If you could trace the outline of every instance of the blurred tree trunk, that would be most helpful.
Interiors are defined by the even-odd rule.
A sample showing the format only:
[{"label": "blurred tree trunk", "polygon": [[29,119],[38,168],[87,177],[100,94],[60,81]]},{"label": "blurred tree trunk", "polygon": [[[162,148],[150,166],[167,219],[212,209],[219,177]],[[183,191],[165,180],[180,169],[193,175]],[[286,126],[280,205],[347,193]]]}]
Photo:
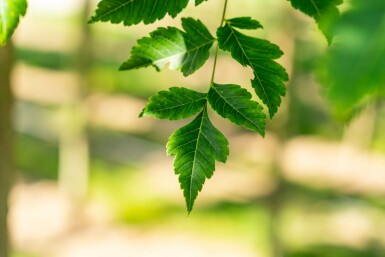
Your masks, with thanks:
[{"label": "blurred tree trunk", "polygon": [[281,9],[280,14],[281,13],[280,19],[278,22],[280,29],[280,46],[283,47],[283,51],[288,61],[285,66],[290,77],[289,84],[287,84],[287,96],[284,98],[281,106],[279,112],[280,117],[275,117],[275,133],[279,139],[279,143],[273,154],[274,158],[273,157],[270,173],[276,185],[275,190],[265,199],[270,221],[268,225],[268,235],[270,242],[270,257],[283,257],[288,254],[285,245],[284,239],[281,233],[281,216],[285,207],[286,199],[286,195],[289,189],[287,186],[287,182],[284,176],[281,163],[283,154],[283,150],[287,142],[290,138],[289,131],[291,126],[290,122],[292,114],[290,110],[292,102],[291,101],[293,87],[290,86],[290,85],[294,71],[294,59],[296,52],[296,36],[292,31],[297,31],[296,28],[300,27],[299,20],[294,16],[293,8],[289,7]]},{"label": "blurred tree trunk", "polygon": [[13,100],[11,92],[10,81],[11,72],[13,64],[13,50],[10,43],[5,47],[0,47],[0,257],[8,257],[9,244],[7,220],[8,206],[8,196],[13,180],[13,150],[12,145],[13,141],[12,126],[12,108]]},{"label": "blurred tree trunk", "polygon": [[70,103],[64,106],[61,111],[63,122],[61,127],[60,144],[60,154],[59,183],[60,187],[74,199],[77,203],[81,203],[85,199],[88,189],[89,151],[87,135],[86,129],[87,125],[87,111],[84,105],[84,100],[86,93],[86,89],[88,85],[88,75],[90,66],[91,52],[91,39],[89,26],[87,22],[90,10],[90,0],[84,0],[81,22],[81,38],[78,50],[78,59],[77,63],[78,81],[77,95]]}]

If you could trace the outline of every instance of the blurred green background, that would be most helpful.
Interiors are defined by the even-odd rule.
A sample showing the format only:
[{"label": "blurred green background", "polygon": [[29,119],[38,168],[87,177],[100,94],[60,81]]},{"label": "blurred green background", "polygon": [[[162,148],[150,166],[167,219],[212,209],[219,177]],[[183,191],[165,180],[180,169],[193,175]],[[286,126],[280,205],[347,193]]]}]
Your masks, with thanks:
[{"label": "blurred green background", "polygon": [[[167,157],[165,147],[169,135],[187,121],[170,122],[138,117],[147,99],[158,91],[173,86],[186,86],[204,92],[209,86],[213,59],[192,77],[184,78],[179,72],[165,70],[160,73],[151,68],[119,73],[118,66],[129,57],[130,50],[137,40],[158,26],[179,25],[181,16],[190,16],[201,19],[213,32],[218,25],[221,16],[222,0],[211,0],[195,8],[193,4],[174,20],[168,18],[153,25],[128,27],[100,23],[87,26],[86,20],[98,2],[79,0],[59,0],[55,1],[29,0],[29,9],[14,37],[17,61],[13,76],[13,91],[17,99],[15,111],[15,129],[18,177],[11,196],[10,225],[15,257],[97,257],[101,256],[190,257],[220,256],[255,257],[380,257],[385,256],[385,169],[384,104],[372,104],[347,125],[333,121],[323,88],[317,80],[318,63],[328,48],[327,42],[312,19],[293,9],[288,1],[278,0],[255,1],[251,0],[229,1],[227,17],[252,16],[261,22],[266,29],[250,33],[277,43],[286,54],[279,60],[291,75],[287,95],[275,119],[269,122],[265,138],[238,128],[212,114],[213,122],[229,138],[230,156],[226,165],[218,164],[213,178],[205,184],[192,213],[188,217],[177,178],[173,173],[172,157]],[[220,53],[216,79],[218,83],[238,83],[249,88],[250,71],[240,66],[225,53]]]}]

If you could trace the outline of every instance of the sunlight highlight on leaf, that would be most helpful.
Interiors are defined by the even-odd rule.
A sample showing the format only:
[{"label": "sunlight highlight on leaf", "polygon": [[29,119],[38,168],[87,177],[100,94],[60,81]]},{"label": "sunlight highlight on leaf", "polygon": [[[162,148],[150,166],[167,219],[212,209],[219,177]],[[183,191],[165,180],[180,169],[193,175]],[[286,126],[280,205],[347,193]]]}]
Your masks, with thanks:
[{"label": "sunlight highlight on leaf", "polygon": [[131,58],[120,66],[120,70],[129,70],[148,66],[152,64],[157,70],[161,70],[166,64],[169,64],[169,68],[174,70],[180,68],[185,76],[191,75],[205,63],[209,57],[210,52],[209,51],[215,40],[201,21],[190,18],[182,18],[182,26],[185,32],[173,27],[160,28],[150,33],[150,37],[145,37],[139,40],[137,45],[131,50]]},{"label": "sunlight highlight on leaf", "polygon": [[0,46],[5,45],[10,38],[14,32],[19,23],[20,16],[24,16],[26,14],[27,4],[26,0],[0,0]]}]

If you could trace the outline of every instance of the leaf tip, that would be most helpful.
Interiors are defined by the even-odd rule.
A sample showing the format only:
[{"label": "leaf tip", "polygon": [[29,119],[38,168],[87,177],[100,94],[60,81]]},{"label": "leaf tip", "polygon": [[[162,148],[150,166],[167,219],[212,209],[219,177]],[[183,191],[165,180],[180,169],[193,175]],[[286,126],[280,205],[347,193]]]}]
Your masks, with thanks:
[{"label": "leaf tip", "polygon": [[191,201],[193,202],[189,202],[186,198],[187,215],[188,217],[191,213],[193,209],[194,204],[194,200]]},{"label": "leaf tip", "polygon": [[124,63],[120,65],[118,69],[118,71],[123,71],[128,70],[125,65],[125,63]]},{"label": "leaf tip", "polygon": [[327,42],[328,46],[330,47],[333,42],[333,36],[329,36],[325,35]]},{"label": "leaf tip", "polygon": [[272,120],[276,113],[276,110],[269,110],[269,116],[270,120]]},{"label": "leaf tip", "polygon": [[92,24],[96,23],[97,19],[96,20],[95,14],[91,16],[87,22],[87,24]]}]

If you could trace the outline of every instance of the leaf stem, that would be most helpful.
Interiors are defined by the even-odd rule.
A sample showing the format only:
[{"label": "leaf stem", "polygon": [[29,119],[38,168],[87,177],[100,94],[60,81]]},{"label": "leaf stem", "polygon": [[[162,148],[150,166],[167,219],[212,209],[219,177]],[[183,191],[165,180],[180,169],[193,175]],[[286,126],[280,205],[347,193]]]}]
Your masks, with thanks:
[{"label": "leaf stem", "polygon": [[[214,61],[212,74],[211,78],[210,87],[213,85],[214,81],[215,74],[216,70],[218,55],[219,49],[219,45],[217,41],[217,45],[216,47]],[[224,23],[225,19],[225,18],[227,7],[228,0],[224,0],[224,4],[222,16],[220,24],[220,27],[222,27]]]}]

